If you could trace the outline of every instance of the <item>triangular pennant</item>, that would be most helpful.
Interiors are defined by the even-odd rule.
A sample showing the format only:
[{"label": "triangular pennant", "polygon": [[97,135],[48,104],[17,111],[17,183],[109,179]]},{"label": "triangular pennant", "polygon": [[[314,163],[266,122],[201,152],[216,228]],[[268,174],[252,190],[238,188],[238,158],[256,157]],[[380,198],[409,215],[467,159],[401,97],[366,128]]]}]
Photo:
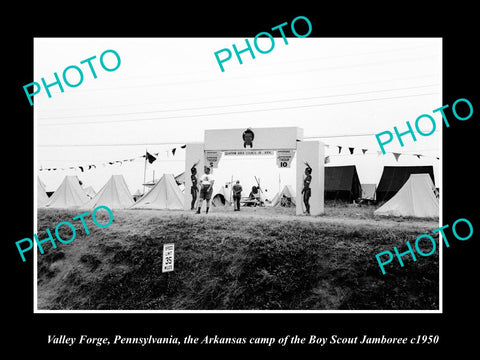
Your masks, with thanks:
[{"label": "triangular pennant", "polygon": [[354,149],[353,147],[349,147],[350,154],[353,155]]},{"label": "triangular pennant", "polygon": [[398,162],[399,156],[402,154],[398,153],[393,153],[394,156],[397,162]]},{"label": "triangular pennant", "polygon": [[419,160],[422,155],[420,154],[414,154],[414,156],[416,156]]},{"label": "triangular pennant", "polygon": [[151,164],[156,160],[156,157],[151,154],[147,152],[146,153],[147,160],[149,161],[150,165]]}]

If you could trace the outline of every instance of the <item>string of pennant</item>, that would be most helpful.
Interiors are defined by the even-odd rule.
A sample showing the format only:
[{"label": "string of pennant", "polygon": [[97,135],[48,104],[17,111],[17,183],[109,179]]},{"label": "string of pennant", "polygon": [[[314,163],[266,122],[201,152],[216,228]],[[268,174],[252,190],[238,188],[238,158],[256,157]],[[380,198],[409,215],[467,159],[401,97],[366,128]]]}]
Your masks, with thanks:
[{"label": "string of pennant", "polygon": [[[160,152],[154,153],[149,153],[148,151],[143,155],[128,159],[118,160],[114,160],[102,163],[99,165],[92,164],[80,166],[63,167],[45,168],[41,166],[39,171],[54,171],[59,170],[78,169],[82,172],[94,169],[101,165],[102,166],[119,164],[121,165],[125,162],[132,162],[143,158],[151,164],[156,161],[160,154]],[[177,150],[176,147],[166,151],[167,154],[173,153],[172,154],[174,157]],[[187,146],[183,145],[179,147],[183,149]]]},{"label": "string of pennant", "polygon": [[[355,149],[358,149],[360,148],[342,146],[338,145],[331,145],[325,144],[325,148],[336,147],[338,148],[338,154],[332,154],[325,157],[325,163],[329,163],[330,161],[330,156],[340,156],[341,152],[343,148],[348,148],[350,155],[354,154]],[[422,157],[433,157],[438,160],[440,160],[440,158],[436,156],[432,156],[416,153],[413,154],[409,153],[390,152],[386,152],[386,154],[392,154],[397,162],[398,162],[400,156],[414,156],[418,158],[419,159]],[[363,155],[365,155],[367,151],[371,151],[369,149],[361,148],[360,149],[361,150]],[[377,156],[383,155],[381,151],[376,150]]]},{"label": "string of pennant", "polygon": [[[79,166],[61,167],[53,167],[46,168],[42,166],[37,170],[42,171],[52,171],[74,169],[78,169],[82,172],[98,168],[96,166],[103,166],[119,164],[121,165],[125,162],[131,162],[143,158],[151,164],[157,160],[161,152],[153,153],[146,152],[144,155],[128,159],[110,161],[102,163],[99,165],[92,164]],[[350,155],[354,155],[354,151],[360,149],[363,155],[365,155],[369,149],[336,145],[331,145],[325,144],[325,148],[338,148],[338,154],[331,154],[325,157],[325,163],[329,163],[332,156],[341,156],[341,149],[348,148]],[[392,152],[388,152],[385,154],[392,154],[397,162],[400,156],[414,156],[419,159],[422,157],[435,157],[438,161],[440,157],[421,154],[417,154]],[[176,147],[166,151],[167,155],[171,153],[174,157],[178,147]],[[378,156],[382,155],[382,151],[376,151],[377,155]],[[179,148],[184,149],[186,145],[179,146]]]}]

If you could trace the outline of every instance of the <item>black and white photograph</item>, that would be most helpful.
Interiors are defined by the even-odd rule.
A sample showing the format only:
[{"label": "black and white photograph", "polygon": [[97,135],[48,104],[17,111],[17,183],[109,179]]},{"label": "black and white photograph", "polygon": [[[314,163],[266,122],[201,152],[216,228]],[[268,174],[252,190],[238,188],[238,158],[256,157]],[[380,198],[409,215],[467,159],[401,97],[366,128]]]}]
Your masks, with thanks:
[{"label": "black and white photograph", "polygon": [[[419,235],[440,228],[442,125],[441,112],[433,112],[442,102],[442,41],[438,38],[345,38],[271,37],[264,35],[254,41],[240,38],[163,39],[159,38],[39,38],[34,40],[35,76],[41,90],[34,96],[36,129],[37,233],[39,240],[48,238],[45,228],[50,228],[58,247],[53,248],[50,240],[41,244],[44,253],[36,252],[36,310],[131,311],[441,311],[439,251],[424,257],[415,252],[396,257],[394,247],[403,254]],[[168,272],[163,267],[164,244],[174,244],[173,263]],[[419,243],[420,252],[427,253],[436,245],[424,240]],[[257,51],[273,48],[267,55]],[[231,59],[219,64],[231,52]]]},{"label": "black and white photograph", "polygon": [[134,357],[164,359],[175,357],[217,358],[217,354],[276,358],[280,355],[314,358],[374,355],[439,356],[454,350],[462,354],[474,349],[477,333],[468,327],[475,322],[478,233],[476,158],[478,103],[474,10],[465,3],[422,7],[418,4],[296,4],[269,6],[266,10],[243,3],[183,5],[105,3],[92,5],[30,4],[20,11],[6,11],[4,58],[6,67],[3,169],[7,183],[4,189],[4,273],[5,351],[30,348],[40,356]]}]

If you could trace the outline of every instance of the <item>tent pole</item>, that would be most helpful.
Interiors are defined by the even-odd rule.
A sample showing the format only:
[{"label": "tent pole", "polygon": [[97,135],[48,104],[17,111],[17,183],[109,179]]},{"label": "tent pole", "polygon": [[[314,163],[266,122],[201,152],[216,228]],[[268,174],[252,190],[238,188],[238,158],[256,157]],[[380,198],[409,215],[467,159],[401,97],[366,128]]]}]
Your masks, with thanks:
[{"label": "tent pole", "polygon": [[[146,171],[147,155],[147,149],[145,150],[145,154],[144,171],[144,177],[143,184],[147,183],[146,182]],[[145,185],[143,185],[143,194],[145,194]]]}]

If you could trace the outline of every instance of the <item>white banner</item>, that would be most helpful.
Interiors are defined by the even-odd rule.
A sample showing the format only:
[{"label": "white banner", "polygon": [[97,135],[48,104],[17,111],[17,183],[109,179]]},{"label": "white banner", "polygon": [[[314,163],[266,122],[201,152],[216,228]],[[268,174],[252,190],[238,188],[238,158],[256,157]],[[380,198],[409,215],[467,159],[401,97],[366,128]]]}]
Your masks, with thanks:
[{"label": "white banner", "polygon": [[295,154],[295,150],[277,150],[276,157],[277,166],[281,168],[290,168],[291,163],[293,158]]},{"label": "white banner", "polygon": [[218,164],[221,158],[222,154],[222,152],[220,151],[205,151],[205,166],[216,168],[218,168]]},{"label": "white banner", "polygon": [[162,268],[162,272],[169,272],[174,270],[174,244],[164,244],[163,247],[163,255]]},{"label": "white banner", "polygon": [[225,151],[224,154],[226,156],[233,156],[252,155],[274,155],[274,151],[272,150],[237,150],[239,151],[233,150],[235,151]]}]

